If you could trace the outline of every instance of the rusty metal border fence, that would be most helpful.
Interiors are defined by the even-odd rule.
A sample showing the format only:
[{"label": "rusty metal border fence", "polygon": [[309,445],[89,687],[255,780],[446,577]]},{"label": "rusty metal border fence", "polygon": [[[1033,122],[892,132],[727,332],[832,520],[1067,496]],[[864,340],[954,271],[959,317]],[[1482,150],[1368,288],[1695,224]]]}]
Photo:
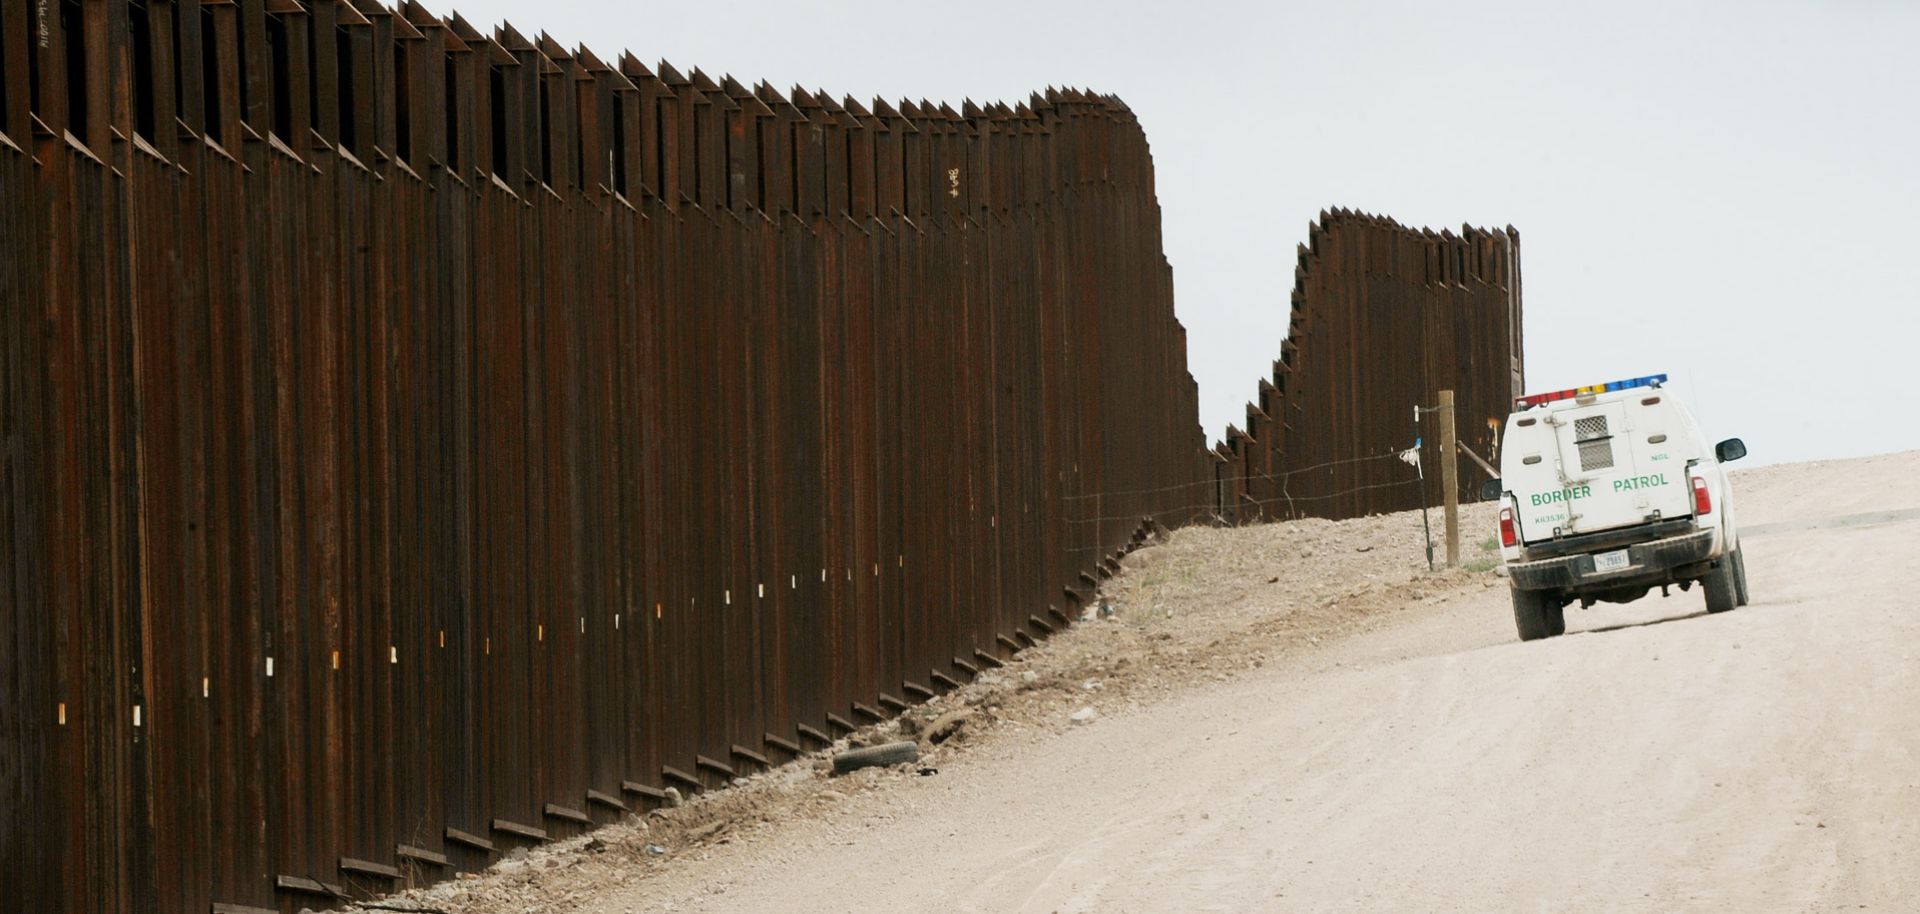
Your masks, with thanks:
[{"label": "rusty metal border fence", "polygon": [[[1287,335],[1272,371],[1246,409],[1244,427],[1231,427],[1215,448],[1214,499],[1220,518],[1233,524],[1310,515],[1336,519],[1415,508],[1421,504],[1420,476],[1400,455],[1421,435],[1413,410],[1435,405],[1442,389],[1456,391],[1458,439],[1483,457],[1494,457],[1500,424],[1524,382],[1519,235],[1511,226],[1495,232],[1464,226],[1460,234],[1410,229],[1388,218],[1338,209],[1321,213],[1298,252]],[[1439,503],[1437,432],[1429,432],[1420,447],[1429,505]],[[1461,500],[1477,500],[1477,474],[1462,473]]]},{"label": "rusty metal border fence", "polygon": [[1053,89],[1016,105],[859,102],[619,58],[366,0],[0,0],[0,871],[0,899],[36,912],[294,911],[478,868],[514,846],[559,836],[792,757],[958,684],[1061,625],[1147,528],[1203,517],[1173,485],[1212,473],[1162,254],[1149,148],[1132,114],[1113,98]]}]

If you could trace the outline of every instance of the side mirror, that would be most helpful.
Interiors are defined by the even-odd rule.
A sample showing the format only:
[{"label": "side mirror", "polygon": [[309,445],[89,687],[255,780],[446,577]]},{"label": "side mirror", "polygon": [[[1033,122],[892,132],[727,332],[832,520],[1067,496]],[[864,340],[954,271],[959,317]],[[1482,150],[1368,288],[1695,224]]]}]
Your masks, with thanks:
[{"label": "side mirror", "polygon": [[1718,443],[1715,447],[1715,452],[1719,462],[1729,462],[1737,460],[1747,455],[1747,449],[1742,440],[1738,438],[1731,438]]},{"label": "side mirror", "polygon": [[1494,501],[1500,499],[1504,493],[1503,481],[1498,478],[1493,478],[1482,483],[1479,494],[1482,501]]}]

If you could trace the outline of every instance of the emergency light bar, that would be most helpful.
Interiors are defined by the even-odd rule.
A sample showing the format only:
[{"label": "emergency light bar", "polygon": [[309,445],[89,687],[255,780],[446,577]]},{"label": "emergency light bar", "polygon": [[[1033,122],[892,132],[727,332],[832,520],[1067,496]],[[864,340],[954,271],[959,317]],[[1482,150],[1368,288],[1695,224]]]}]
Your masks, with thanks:
[{"label": "emergency light bar", "polygon": [[1668,376],[1663,373],[1654,375],[1627,379],[1601,384],[1590,385],[1551,392],[1526,395],[1515,400],[1516,408],[1525,409],[1551,402],[1606,392],[1643,387],[1658,387],[1667,382]]}]

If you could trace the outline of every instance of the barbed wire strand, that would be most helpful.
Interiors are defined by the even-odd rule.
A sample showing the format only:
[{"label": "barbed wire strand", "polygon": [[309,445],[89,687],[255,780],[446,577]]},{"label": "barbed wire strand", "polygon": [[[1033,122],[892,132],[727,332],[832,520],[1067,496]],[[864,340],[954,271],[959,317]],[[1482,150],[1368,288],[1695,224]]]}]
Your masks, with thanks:
[{"label": "barbed wire strand", "polygon": [[[1268,505],[1283,502],[1290,503],[1323,501],[1363,492],[1416,484],[1419,479],[1407,479],[1357,487],[1334,493],[1306,496],[1289,496],[1285,495],[1262,498],[1244,497],[1238,504]],[[1081,524],[1140,519],[1188,511],[1211,510],[1218,514],[1218,506],[1213,502],[1206,502],[1153,511],[1141,514],[1126,514],[1087,518],[1070,518],[1065,522]]]},{"label": "barbed wire strand", "polygon": [[[1399,459],[1404,449],[1387,453],[1330,461],[1275,473],[1261,473],[1247,478],[1271,481],[1284,479],[1293,475],[1333,467],[1378,460]],[[1200,486],[1217,485],[1221,480],[1216,478],[1169,485],[1156,488],[1063,495],[1061,500],[1081,500],[1093,498],[1110,498],[1159,493]]]}]

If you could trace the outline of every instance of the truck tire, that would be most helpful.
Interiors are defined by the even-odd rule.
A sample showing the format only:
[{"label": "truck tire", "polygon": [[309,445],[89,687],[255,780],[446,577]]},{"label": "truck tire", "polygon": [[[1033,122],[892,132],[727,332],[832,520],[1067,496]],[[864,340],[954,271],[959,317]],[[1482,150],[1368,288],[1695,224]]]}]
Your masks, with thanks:
[{"label": "truck tire", "polygon": [[1742,547],[1736,547],[1733,553],[1733,568],[1736,592],[1736,605],[1741,606],[1749,605],[1750,600]]},{"label": "truck tire", "polygon": [[1740,603],[1736,575],[1737,551],[1725,556],[1701,581],[1705,595],[1706,608],[1709,613],[1723,613],[1734,609]]},{"label": "truck tire", "polygon": [[1511,592],[1517,632],[1521,641],[1532,641],[1563,634],[1565,629],[1564,608],[1556,594],[1546,591],[1535,591],[1513,588]]}]

